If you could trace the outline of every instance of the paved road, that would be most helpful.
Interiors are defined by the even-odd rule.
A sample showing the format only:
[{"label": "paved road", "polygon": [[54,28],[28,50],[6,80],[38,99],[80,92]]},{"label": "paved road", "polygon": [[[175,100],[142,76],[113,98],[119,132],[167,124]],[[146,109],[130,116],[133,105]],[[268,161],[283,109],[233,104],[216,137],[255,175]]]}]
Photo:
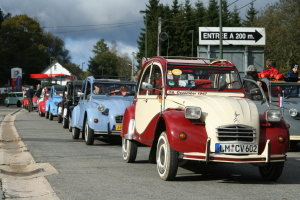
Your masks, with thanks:
[{"label": "paved road", "polygon": [[149,149],[145,147],[139,149],[137,163],[133,164],[122,163],[120,142],[115,142],[112,144],[99,141],[93,146],[86,146],[81,140],[75,141],[71,139],[71,134],[55,121],[50,121],[40,117],[34,112],[30,113],[23,111],[16,117],[15,125],[20,135],[37,162],[45,163],[49,163],[57,169],[59,174],[51,175],[46,177],[49,182],[56,193],[61,200],[104,199],[167,199],[174,200],[193,199],[299,199],[300,189],[300,152],[293,152],[289,153],[284,171],[280,179],[275,183],[262,182],[260,176],[256,167],[249,165],[215,164],[204,170],[200,170],[199,164],[193,163],[184,167],[179,169],[176,180],[172,182],[165,182],[159,179],[156,170],[156,166],[147,162]]}]

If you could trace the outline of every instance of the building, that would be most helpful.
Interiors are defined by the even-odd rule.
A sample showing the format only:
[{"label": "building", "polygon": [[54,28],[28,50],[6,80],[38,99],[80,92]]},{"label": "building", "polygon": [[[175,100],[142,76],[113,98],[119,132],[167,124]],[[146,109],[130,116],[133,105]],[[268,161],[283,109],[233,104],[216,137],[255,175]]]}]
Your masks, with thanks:
[{"label": "building", "polygon": [[73,80],[77,78],[71,74],[69,70],[68,70],[59,63],[56,61],[49,66],[45,69],[43,70],[41,74],[30,74],[30,78],[33,78],[41,80],[41,83],[46,82],[50,82],[53,84],[66,85],[67,81]]}]

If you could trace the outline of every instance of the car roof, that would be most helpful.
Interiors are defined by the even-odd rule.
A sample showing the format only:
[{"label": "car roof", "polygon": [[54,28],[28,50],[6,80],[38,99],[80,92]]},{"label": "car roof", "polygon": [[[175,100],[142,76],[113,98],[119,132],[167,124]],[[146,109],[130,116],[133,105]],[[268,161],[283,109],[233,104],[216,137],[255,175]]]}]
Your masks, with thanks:
[{"label": "car roof", "polygon": [[143,62],[143,67],[147,65],[150,62],[155,61],[159,61],[163,64],[172,65],[185,65],[210,67],[221,67],[232,68],[236,68],[234,64],[231,62],[227,60],[223,59],[212,59],[208,58],[188,57],[181,57],[177,56],[167,57],[157,56],[159,57],[154,57],[150,59],[144,59]]}]

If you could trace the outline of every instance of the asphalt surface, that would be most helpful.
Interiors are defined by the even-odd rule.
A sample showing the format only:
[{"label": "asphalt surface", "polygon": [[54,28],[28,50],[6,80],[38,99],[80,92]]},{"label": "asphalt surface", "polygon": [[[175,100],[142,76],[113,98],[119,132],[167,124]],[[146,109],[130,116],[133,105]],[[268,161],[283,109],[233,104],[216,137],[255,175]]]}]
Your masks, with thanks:
[{"label": "asphalt surface", "polygon": [[[249,165],[217,164],[203,166],[198,163],[193,162],[179,168],[175,181],[167,182],[160,180],[156,171],[156,165],[147,162],[149,148],[143,147],[138,149],[137,163],[129,164],[123,162],[121,156],[121,148],[120,141],[109,142],[97,141],[95,145],[91,146],[85,145],[82,140],[73,141],[68,130],[62,128],[62,125],[57,123],[56,119],[52,121],[39,117],[37,113],[33,112],[29,113],[24,110],[16,116],[15,125],[21,137],[37,163],[49,163],[56,168],[59,173],[57,174],[45,176],[58,196],[61,200],[106,199],[122,199],[126,200],[131,199],[163,199],[167,200],[198,199],[299,199],[300,169],[300,152],[294,152],[288,153],[288,159],[283,174],[277,182],[270,183],[262,181],[256,167]],[[2,108],[0,111],[2,115]]]}]

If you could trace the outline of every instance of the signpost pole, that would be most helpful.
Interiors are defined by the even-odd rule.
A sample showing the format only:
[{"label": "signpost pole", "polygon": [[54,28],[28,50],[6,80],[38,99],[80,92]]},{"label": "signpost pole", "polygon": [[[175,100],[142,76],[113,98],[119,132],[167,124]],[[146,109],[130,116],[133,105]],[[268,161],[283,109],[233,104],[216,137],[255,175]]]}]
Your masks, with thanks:
[{"label": "signpost pole", "polygon": [[219,39],[220,43],[219,46],[219,58],[222,59],[223,57],[223,45],[222,30],[222,0],[219,0],[219,30],[220,28]]}]

